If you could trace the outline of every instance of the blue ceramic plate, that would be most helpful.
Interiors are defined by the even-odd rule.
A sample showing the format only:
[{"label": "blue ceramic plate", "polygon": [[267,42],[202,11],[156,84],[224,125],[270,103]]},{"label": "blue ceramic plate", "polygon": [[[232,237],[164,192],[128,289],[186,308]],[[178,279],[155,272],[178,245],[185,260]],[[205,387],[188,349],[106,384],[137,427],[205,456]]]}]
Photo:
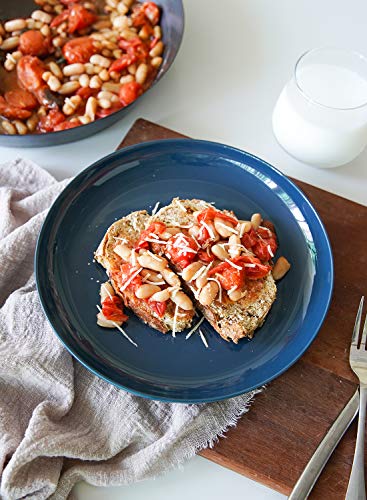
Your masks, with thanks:
[{"label": "blue ceramic plate", "polygon": [[[57,335],[74,357],[92,372],[117,386],[149,398],[181,402],[209,402],[238,395],[272,380],[292,365],[308,347],[317,334],[329,306],[333,282],[333,267],[331,250],[325,230],[314,208],[294,184],[267,163],[245,152],[223,145],[204,141],[186,140],[165,140],[146,143],[123,149],[100,160],[79,174],[67,187],[52,206],[41,232],[36,253],[36,272],[39,293],[44,310]],[[257,331],[253,340],[243,340],[237,345],[226,342],[205,322],[204,329],[209,345],[206,350],[198,334],[185,341],[185,334],[178,334],[175,339],[149,328],[131,313],[125,330],[139,344],[137,349],[116,332],[96,326],[96,305],[99,301],[99,283],[106,279],[105,271],[93,259],[93,253],[109,225],[115,220],[135,210],[152,208],[157,201],[166,205],[175,195],[184,198],[196,197],[215,202],[217,207],[231,209],[241,218],[248,218],[251,213],[260,212],[275,224],[280,244],[277,255],[285,255],[292,264],[291,270],[279,284],[277,298],[263,326]]]}]

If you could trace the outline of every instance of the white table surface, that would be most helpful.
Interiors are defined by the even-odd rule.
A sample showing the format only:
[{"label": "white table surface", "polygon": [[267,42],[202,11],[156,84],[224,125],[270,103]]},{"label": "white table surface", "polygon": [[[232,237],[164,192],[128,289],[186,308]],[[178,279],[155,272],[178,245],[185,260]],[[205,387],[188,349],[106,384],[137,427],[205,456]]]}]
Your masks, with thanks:
[{"label": "white table surface", "polygon": [[[367,5],[363,0],[355,0],[351,3],[343,0],[284,0],[280,2],[265,0],[232,0],[228,2],[209,0],[184,0],[186,13],[186,27],[183,44],[172,69],[146,99],[139,103],[125,120],[88,139],[63,146],[37,149],[0,149],[1,162],[19,156],[28,157],[47,169],[59,179],[76,174],[84,167],[112,151],[119,143],[136,118],[143,117],[194,137],[222,142],[244,149],[265,159],[285,173],[363,204],[367,204],[367,150],[351,163],[337,169],[319,170],[300,163],[286,154],[275,141],[271,128],[271,112],[280,90],[290,76],[295,62],[299,55],[309,48],[328,45],[355,49],[367,55],[367,37],[366,33]],[[80,484],[75,489],[77,499],[81,500],[102,498],[106,500],[121,498],[126,500],[206,498],[222,500],[224,496],[258,500],[286,498],[282,495],[197,456],[181,470],[170,472],[155,481],[151,480],[125,487],[102,489]],[[276,443],[271,443],[275,451]]]}]

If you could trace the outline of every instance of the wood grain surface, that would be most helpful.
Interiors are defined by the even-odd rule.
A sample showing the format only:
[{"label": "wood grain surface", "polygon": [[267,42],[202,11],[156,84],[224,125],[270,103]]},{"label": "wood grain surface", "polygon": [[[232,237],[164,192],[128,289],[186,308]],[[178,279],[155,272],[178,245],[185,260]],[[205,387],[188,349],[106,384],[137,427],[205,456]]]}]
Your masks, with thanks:
[{"label": "wood grain surface", "polygon": [[[251,410],[241,419],[236,427],[229,430],[226,439],[220,439],[214,448],[203,450],[200,454],[207,458],[285,494],[289,494],[307,462],[330,427],[357,387],[357,381],[348,364],[349,344],[360,297],[367,292],[367,208],[300,181],[294,180],[316,208],[327,230],[333,250],[335,270],[335,282],[332,303],[323,326],[312,345],[299,361],[284,374],[268,385],[267,389],[255,398]],[[344,499],[353,457],[356,432],[355,422],[344,437],[326,466],[309,499],[335,500]],[[135,123],[118,148],[154,139],[185,138],[181,134],[140,118]]]}]

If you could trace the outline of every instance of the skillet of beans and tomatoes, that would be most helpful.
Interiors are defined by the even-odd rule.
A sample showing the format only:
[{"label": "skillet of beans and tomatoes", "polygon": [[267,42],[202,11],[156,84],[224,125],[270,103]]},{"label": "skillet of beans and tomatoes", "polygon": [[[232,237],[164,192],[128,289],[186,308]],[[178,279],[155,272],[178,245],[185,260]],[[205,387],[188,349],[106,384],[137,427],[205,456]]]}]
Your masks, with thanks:
[{"label": "skillet of beans and tomatoes", "polygon": [[7,134],[47,133],[76,127],[106,116],[130,104],[150,87],[162,62],[163,45],[160,24],[160,10],[154,2],[136,2],[129,0],[84,1],[80,0],[35,0],[36,8],[29,18],[5,20],[0,25],[0,132]]}]

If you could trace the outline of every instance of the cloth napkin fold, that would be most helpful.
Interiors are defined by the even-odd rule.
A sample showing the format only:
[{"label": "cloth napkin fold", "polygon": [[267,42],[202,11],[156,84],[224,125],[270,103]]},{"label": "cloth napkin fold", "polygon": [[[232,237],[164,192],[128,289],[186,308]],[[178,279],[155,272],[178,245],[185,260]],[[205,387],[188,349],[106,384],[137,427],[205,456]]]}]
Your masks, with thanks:
[{"label": "cloth napkin fold", "polygon": [[249,402],[257,391],[221,402],[208,404],[175,404],[153,401],[138,397],[119,389],[96,377],[73,359],[55,336],[42,311],[37,294],[33,269],[34,252],[37,238],[49,206],[69,181],[57,182],[50,174],[31,162],[19,159],[0,166],[0,460],[1,496],[5,499],[45,498],[66,499],[76,481],[84,480],[93,485],[120,485],[155,476],[182,463],[203,448],[209,446],[248,409]]}]

